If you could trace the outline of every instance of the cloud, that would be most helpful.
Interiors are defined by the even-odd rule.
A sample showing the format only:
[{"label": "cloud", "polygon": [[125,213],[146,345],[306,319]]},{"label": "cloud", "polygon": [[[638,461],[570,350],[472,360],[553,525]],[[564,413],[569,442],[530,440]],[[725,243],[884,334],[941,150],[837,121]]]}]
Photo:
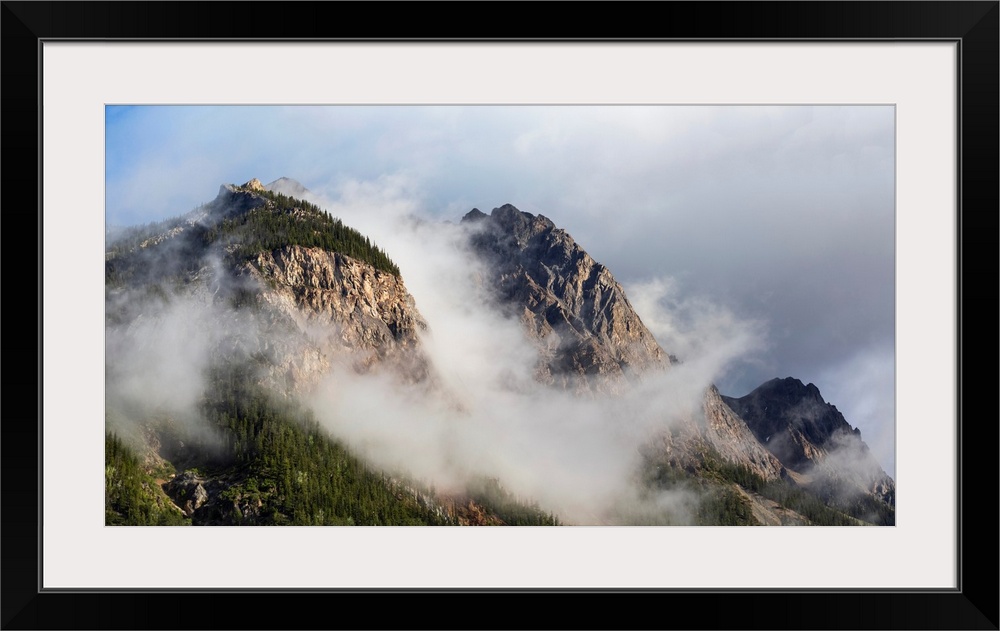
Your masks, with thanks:
[{"label": "cloud", "polygon": [[406,187],[393,177],[374,181],[340,185],[346,194],[338,200],[315,199],[333,213],[360,227],[391,252],[430,329],[421,335],[422,349],[430,357],[436,376],[434,384],[401,384],[389,374],[361,376],[339,371],[323,381],[310,401],[317,417],[330,431],[381,467],[401,470],[434,483],[438,489],[458,489],[474,475],[497,477],[516,495],[536,500],[571,523],[614,523],[616,511],[626,510],[646,520],[664,519],[663,508],[672,506],[674,523],[691,519],[694,496],[680,489],[641,498],[635,479],[642,463],[640,447],[676,422],[698,416],[706,388],[725,365],[758,345],[759,325],[737,320],[731,313],[705,300],[682,300],[659,280],[634,288],[644,321],[684,350],[686,363],[659,374],[649,374],[622,395],[585,397],[537,383],[534,376],[540,355],[517,319],[506,317],[494,302],[479,260],[468,250],[465,227],[426,219],[428,212],[406,198]]},{"label": "cloud", "polygon": [[766,323],[759,320],[741,319],[728,308],[694,293],[682,293],[679,282],[669,276],[630,284],[626,288],[630,301],[643,322],[666,351],[680,359],[685,369],[697,373],[703,382],[711,383],[723,376],[739,361],[745,362],[752,361],[753,354],[766,348]]},{"label": "cloud", "polygon": [[821,391],[825,399],[836,406],[852,426],[861,430],[861,436],[883,468],[891,477],[895,478],[895,402],[893,397],[883,395],[895,391],[895,356],[893,347],[874,347],[860,350],[847,361],[821,373],[818,383],[823,383]]},{"label": "cloud", "polygon": [[[494,366],[456,368],[453,381],[484,381],[521,374],[509,366],[530,363],[525,346],[499,333],[485,338],[477,328],[477,308],[435,294],[461,286],[463,268],[450,268],[455,241],[423,233],[411,223],[455,221],[473,206],[487,209],[506,203],[550,217],[628,288],[628,296],[668,352],[681,356],[692,382],[715,381],[724,393],[740,396],[772,377],[790,375],[815,383],[871,441],[891,443],[892,429],[884,412],[894,393],[890,365],[880,361],[881,377],[856,358],[891,345],[894,332],[894,111],[892,107],[475,106],[197,107],[108,108],[107,223],[134,223],[177,215],[212,197],[221,183],[292,176],[323,197],[330,212],[367,234],[400,265],[405,280],[434,332],[424,345],[444,359],[465,349],[503,358]],[[659,324],[652,307],[675,312]],[[866,402],[866,409],[849,413],[851,398]],[[872,379],[849,379],[859,368]],[[638,295],[650,283],[651,299]]]}]

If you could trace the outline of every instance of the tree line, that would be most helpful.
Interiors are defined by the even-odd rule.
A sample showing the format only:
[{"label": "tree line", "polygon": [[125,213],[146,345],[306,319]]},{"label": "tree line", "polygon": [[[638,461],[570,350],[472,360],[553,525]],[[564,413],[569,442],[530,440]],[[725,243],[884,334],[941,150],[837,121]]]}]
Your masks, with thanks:
[{"label": "tree line", "polygon": [[[229,260],[245,261],[260,253],[294,245],[320,248],[345,255],[367,263],[384,272],[399,276],[400,270],[384,251],[355,229],[348,226],[314,204],[278,193],[257,190],[253,194],[263,199],[259,207],[220,218],[214,223],[206,224],[186,221],[183,216],[120,230],[117,237],[106,246],[106,286],[110,288],[120,287],[133,282],[163,282],[182,283],[198,271],[209,248],[226,248]],[[183,228],[179,233],[154,247],[140,248],[143,242],[157,235],[164,234],[176,228]]]},{"label": "tree line", "polygon": [[152,476],[142,464],[135,450],[114,433],[106,431],[105,450],[105,525],[188,525],[192,522],[175,508]]},{"label": "tree line", "polygon": [[210,243],[218,239],[232,238],[239,245],[236,251],[241,257],[251,257],[262,251],[269,251],[289,245],[299,245],[305,247],[317,247],[349,256],[368,263],[377,269],[398,276],[400,272],[398,267],[381,248],[374,245],[370,239],[320,208],[308,202],[270,191],[258,191],[257,194],[270,200],[265,206],[225,219],[215,227],[208,230],[205,238]]}]

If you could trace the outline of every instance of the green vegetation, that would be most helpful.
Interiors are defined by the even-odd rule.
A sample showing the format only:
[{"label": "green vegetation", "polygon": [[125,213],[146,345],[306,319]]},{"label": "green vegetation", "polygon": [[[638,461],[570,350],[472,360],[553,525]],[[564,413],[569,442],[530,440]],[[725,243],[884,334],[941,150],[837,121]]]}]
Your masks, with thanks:
[{"label": "green vegetation", "polygon": [[893,507],[871,496],[853,491],[844,484],[840,484],[833,482],[814,484],[814,492],[826,503],[858,519],[880,526],[895,524],[895,512]]},{"label": "green vegetation", "polygon": [[[220,209],[210,205],[201,208],[208,216],[205,225],[181,217],[124,229],[106,247],[106,287],[118,288],[136,280],[146,283],[155,282],[182,283],[196,275],[205,262],[204,257],[212,247],[225,247],[229,258],[241,261],[251,259],[259,253],[293,245],[320,248],[345,255],[367,263],[379,270],[399,276],[399,268],[383,251],[362,234],[313,204],[278,193],[266,191],[242,192],[254,195],[253,206],[242,212],[231,212],[225,217],[218,216]],[[143,243],[173,232],[153,247],[142,247]]]},{"label": "green vegetation", "polygon": [[733,482],[746,489],[776,502],[785,508],[792,510],[802,515],[815,525],[828,526],[848,526],[857,525],[855,519],[829,506],[817,496],[785,479],[766,480],[745,466],[731,463],[718,458],[708,457],[702,462],[706,476],[713,477],[722,481]]},{"label": "green vegetation", "polygon": [[183,225],[183,217],[175,217],[159,222],[151,222],[140,225],[126,227],[115,230],[115,235],[106,246],[106,259],[113,259],[131,252],[140,247],[143,242],[157,235],[164,234]]},{"label": "green vegetation", "polygon": [[873,524],[881,526],[888,526],[895,525],[895,512],[893,507],[870,496],[866,495],[859,495],[849,502],[838,503],[838,507],[853,516]]},{"label": "green vegetation", "polygon": [[[691,512],[690,519],[695,526],[752,526],[760,524],[753,515],[750,500],[732,486],[730,482],[710,476],[699,476],[694,468],[683,469],[665,462],[648,462],[645,474],[645,487],[650,494],[659,491],[685,491],[690,493],[692,506],[685,507]],[[665,525],[671,525],[675,517],[668,515],[663,517]]]},{"label": "green vegetation", "polygon": [[220,430],[224,445],[225,460],[221,463],[206,453],[205,475],[226,478],[228,485],[222,496],[223,502],[198,518],[215,524],[292,525],[447,525],[450,521],[419,501],[414,494],[402,490],[384,474],[369,467],[328,435],[309,414],[293,403],[275,400],[254,384],[247,370],[237,367],[227,367],[213,372],[204,411]]},{"label": "green vegetation", "polygon": [[[187,525],[191,523],[170,501],[150,473],[143,468],[136,453],[115,434],[106,432],[105,453],[105,512],[107,525]],[[152,473],[163,473],[161,470]]]},{"label": "green vegetation", "polygon": [[[391,476],[364,463],[318,424],[311,414],[292,401],[272,397],[254,381],[252,371],[241,363],[218,367],[211,372],[202,411],[213,431],[197,440],[184,434],[182,427],[165,419],[151,420],[161,451],[186,473],[197,475],[211,498],[192,516],[194,525],[458,525],[459,514],[436,503],[433,491],[400,476]],[[182,517],[151,476],[167,479],[175,469],[167,463],[162,470],[143,472],[135,455],[116,435],[108,434],[107,465],[107,524],[145,524],[192,523]],[[510,525],[559,525],[556,517],[512,496],[493,479],[474,484],[468,495],[491,517]]]},{"label": "green vegetation", "polygon": [[739,492],[729,486],[719,486],[714,488],[710,488],[697,507],[696,518],[696,525],[739,526],[761,525],[753,515],[749,499]]},{"label": "green vegetation", "polygon": [[260,252],[267,251],[290,245],[299,245],[305,247],[317,247],[349,256],[368,263],[377,269],[399,276],[399,269],[382,250],[371,243],[370,239],[313,204],[277,193],[257,190],[256,194],[266,198],[269,202],[262,207],[225,219],[216,227],[208,230],[205,238],[209,243],[219,239],[227,241],[231,239],[239,244],[234,254],[242,258],[250,258]]},{"label": "green vegetation", "polygon": [[205,241],[206,229],[198,224],[185,226],[172,237],[164,239],[154,246],[141,247],[142,243],[153,236],[164,234],[168,229],[180,227],[184,222],[179,218],[150,226],[164,226],[162,231],[155,227],[151,235],[146,228],[123,241],[117,241],[106,250],[105,277],[107,288],[119,288],[135,280],[147,284],[165,283],[169,285],[178,285],[197,273],[204,264],[203,258],[207,245]]},{"label": "green vegetation", "polygon": [[750,501],[738,488],[774,501],[784,508],[802,515],[814,525],[831,526],[858,526],[858,520],[879,525],[890,525],[894,523],[894,512],[892,508],[871,497],[855,494],[850,501],[837,500],[850,495],[846,490],[832,487],[806,488],[797,485],[789,479],[766,480],[746,466],[731,463],[712,450],[708,450],[699,460],[685,468],[658,460],[647,462],[644,478],[645,487],[652,492],[659,490],[689,490],[698,497],[697,504],[692,510],[694,524],[699,525],[755,525],[759,523],[753,516]]},{"label": "green vegetation", "polygon": [[472,483],[468,489],[469,494],[475,502],[503,521],[505,525],[518,526],[555,526],[560,525],[558,520],[553,514],[543,512],[536,503],[526,503],[518,499],[503,488],[496,478],[485,478]]}]

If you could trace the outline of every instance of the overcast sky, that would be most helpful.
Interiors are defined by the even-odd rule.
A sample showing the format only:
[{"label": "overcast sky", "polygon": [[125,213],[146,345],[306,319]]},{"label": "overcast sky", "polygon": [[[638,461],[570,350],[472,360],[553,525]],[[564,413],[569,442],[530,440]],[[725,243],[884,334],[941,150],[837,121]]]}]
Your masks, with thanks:
[{"label": "overcast sky", "polygon": [[[889,474],[894,476],[894,109],[890,106],[606,106],[453,106],[271,107],[116,106],[107,108],[107,224],[131,225],[180,215],[215,197],[221,184],[291,177],[328,200],[382,199],[393,214],[402,207],[427,219],[456,221],[473,206],[486,212],[507,202],[524,211],[547,216],[611,270],[665,350],[683,358],[704,349],[682,334],[699,328],[687,319],[709,316],[738,321],[757,336],[755,350],[732,362],[716,381],[722,393],[740,397],[770,378],[792,376],[811,383],[855,425]],[[370,204],[370,214],[378,216],[380,204]],[[398,261],[406,280],[406,261]]]}]

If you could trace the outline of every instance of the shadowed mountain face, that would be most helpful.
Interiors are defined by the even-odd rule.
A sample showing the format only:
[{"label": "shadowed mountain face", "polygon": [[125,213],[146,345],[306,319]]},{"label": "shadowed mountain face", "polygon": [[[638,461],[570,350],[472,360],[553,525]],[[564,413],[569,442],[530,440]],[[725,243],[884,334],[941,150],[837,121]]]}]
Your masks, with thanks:
[{"label": "shadowed mountain face", "polygon": [[797,379],[790,378],[774,379],[763,384],[742,398],[724,397],[724,401],[745,420],[758,439],[788,467],[798,470],[812,464],[820,454],[820,448],[835,435],[855,434],[860,435],[860,431],[852,428],[836,408],[824,401],[817,387],[812,383],[805,385]]},{"label": "shadowed mountain face", "polygon": [[860,431],[850,425],[836,407],[826,402],[814,384],[804,384],[796,378],[787,377],[766,382],[743,398],[723,397],[726,404],[742,417],[759,441],[788,468],[811,476],[813,483],[830,487],[829,493],[855,491],[868,494],[890,505],[894,505],[894,482],[881,468],[865,443],[861,440]]},{"label": "shadowed mountain face", "polygon": [[489,216],[474,208],[461,220],[470,230],[472,248],[486,264],[491,278],[483,279],[510,314],[519,317],[539,348],[542,356],[537,375],[542,382],[571,387],[578,391],[619,391],[629,379],[639,378],[642,372],[669,368],[670,360],[633,310],[623,290],[606,267],[595,261],[565,232],[544,216],[525,213],[508,204],[495,209]]}]

